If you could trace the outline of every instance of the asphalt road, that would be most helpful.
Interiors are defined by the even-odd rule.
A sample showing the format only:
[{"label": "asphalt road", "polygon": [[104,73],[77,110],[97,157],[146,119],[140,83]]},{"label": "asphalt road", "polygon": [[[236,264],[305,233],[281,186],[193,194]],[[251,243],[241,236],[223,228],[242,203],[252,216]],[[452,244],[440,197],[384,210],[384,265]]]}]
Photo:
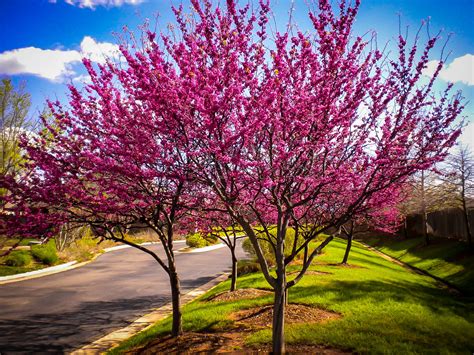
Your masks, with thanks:
[{"label": "asphalt road", "polygon": [[[0,285],[0,355],[19,352],[28,353],[37,353],[42,352],[63,353],[77,349],[115,330],[123,327],[151,310],[169,302],[170,294],[167,275],[149,255],[132,248],[126,248],[103,254],[93,262],[77,269],[35,279]],[[183,294],[209,281],[224,271],[230,271],[230,252],[225,248],[199,253],[179,253],[176,258]],[[163,255],[160,245],[153,245],[152,249]],[[240,248],[238,256],[243,257],[244,253]],[[178,249],[185,244],[177,244]]]}]

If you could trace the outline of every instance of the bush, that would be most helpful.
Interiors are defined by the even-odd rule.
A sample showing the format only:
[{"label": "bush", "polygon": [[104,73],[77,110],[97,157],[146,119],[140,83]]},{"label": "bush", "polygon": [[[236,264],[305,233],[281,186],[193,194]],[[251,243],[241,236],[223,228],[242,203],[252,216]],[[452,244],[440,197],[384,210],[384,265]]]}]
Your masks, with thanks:
[{"label": "bush", "polygon": [[[275,266],[275,257],[274,252],[272,246],[269,241],[265,240],[266,236],[267,235],[261,234],[260,245],[264,256],[270,266]],[[295,237],[294,229],[288,228],[285,243],[285,255],[289,255],[292,250]],[[257,258],[256,253],[251,242],[248,237],[243,240],[242,247],[254,260]],[[297,242],[297,246],[300,246],[303,242],[303,238],[301,236]],[[270,232],[274,232],[274,230],[270,230]]]},{"label": "bush", "polygon": [[44,264],[49,265],[53,265],[59,260],[57,253],[55,245],[54,240],[50,240],[48,243],[40,245],[35,245],[31,247],[31,253],[35,259]]},{"label": "bush", "polygon": [[237,264],[237,275],[239,276],[243,275],[260,271],[260,266],[258,262],[251,260],[239,260]]},{"label": "bush", "polygon": [[6,266],[20,267],[27,266],[32,263],[32,259],[31,254],[27,251],[12,251],[7,257],[5,261]]},{"label": "bush", "polygon": [[218,238],[215,236],[204,236],[198,233],[194,234],[193,234],[186,237],[186,243],[189,247],[198,248],[206,247],[207,246],[216,244],[218,242]]}]

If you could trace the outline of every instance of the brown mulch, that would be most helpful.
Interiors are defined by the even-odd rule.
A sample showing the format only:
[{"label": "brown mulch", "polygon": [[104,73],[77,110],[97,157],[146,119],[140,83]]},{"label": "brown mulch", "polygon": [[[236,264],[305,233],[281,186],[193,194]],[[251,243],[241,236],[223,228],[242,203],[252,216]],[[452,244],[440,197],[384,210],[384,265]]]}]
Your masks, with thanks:
[{"label": "brown mulch", "polygon": [[[310,323],[322,322],[334,319],[338,319],[342,316],[337,313],[310,306],[299,304],[290,304],[286,306],[285,321],[287,324]],[[272,306],[264,306],[236,312],[232,314],[231,319],[239,323],[249,327],[271,327],[272,323]]]},{"label": "brown mulch", "polygon": [[251,288],[246,288],[242,289],[238,289],[234,291],[229,291],[223,292],[213,296],[208,299],[210,301],[234,301],[244,299],[250,299],[273,294],[273,292],[268,290],[259,289]]},{"label": "brown mulch", "polygon": [[[146,345],[146,347],[129,351],[125,354],[141,354],[145,355],[162,354],[211,354],[215,353],[238,354],[271,354],[271,345],[263,345],[256,347],[245,347],[243,339],[244,333],[203,333],[187,332],[177,338],[173,338],[169,336],[158,338]],[[287,344],[286,349],[286,354],[316,354],[335,355],[350,354],[350,352],[346,352],[338,349],[334,349],[316,345],[292,344]]]},{"label": "brown mulch", "polygon": [[127,354],[176,354],[185,354],[208,353],[221,352],[229,348],[232,341],[232,337],[227,337],[223,334],[218,334],[187,332],[176,338],[169,336],[160,337],[147,344],[144,348],[131,350]]},{"label": "brown mulch", "polygon": [[[255,347],[247,347],[244,339],[257,329],[271,326],[272,320],[272,306],[264,306],[236,312],[231,315],[231,319],[235,321],[235,327],[230,327],[224,332],[220,331],[209,333],[186,332],[177,338],[173,338],[169,335],[155,339],[143,347],[130,350],[126,354],[142,354],[146,355],[159,354],[203,354],[222,353],[245,354],[271,354],[271,345],[263,345]],[[289,304],[286,309],[285,321],[290,324],[323,322],[342,317],[337,313],[301,304]],[[317,345],[295,344],[287,344],[286,350],[288,354],[315,354],[338,355],[351,353],[340,350]],[[255,289],[248,290],[264,291]]]}]

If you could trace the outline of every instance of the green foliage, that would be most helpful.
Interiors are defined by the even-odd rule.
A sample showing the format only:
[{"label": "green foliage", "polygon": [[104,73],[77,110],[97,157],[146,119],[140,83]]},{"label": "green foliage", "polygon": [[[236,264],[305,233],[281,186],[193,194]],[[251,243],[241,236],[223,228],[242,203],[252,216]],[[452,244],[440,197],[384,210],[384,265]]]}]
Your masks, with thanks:
[{"label": "green foliage", "polygon": [[[273,249],[271,243],[266,239],[267,237],[262,233],[258,236],[262,238],[259,240],[262,251],[269,265],[275,265],[275,257]],[[291,252],[294,244],[295,238],[295,233],[293,229],[289,227],[285,240],[285,255],[289,255]],[[255,251],[251,242],[249,238],[245,238],[242,244],[243,249],[249,254],[250,254],[253,259],[257,258]],[[303,238],[302,240],[301,235],[297,241],[297,246],[300,246],[303,242]],[[269,230],[272,233],[276,233],[276,227]]]},{"label": "green foliage", "polygon": [[196,233],[186,237],[186,243],[189,247],[196,248],[200,248],[216,244],[218,242],[218,238],[217,237],[213,235],[203,236],[202,234]]},{"label": "green foliage", "polygon": [[[474,341],[474,305],[472,299],[453,297],[447,290],[440,288],[434,279],[420,275],[387,260],[367,249],[358,242],[354,242],[350,260],[351,267],[339,265],[345,249],[345,241],[336,239],[325,248],[325,254],[319,256],[309,269],[327,274],[308,274],[294,287],[289,290],[289,302],[310,305],[340,313],[340,319],[319,323],[287,324],[286,339],[289,344],[311,344],[358,353],[420,354],[429,353],[472,353]],[[183,307],[184,331],[226,331],[231,325],[230,315],[236,311],[253,307],[272,304],[272,295],[251,299],[217,302],[204,301],[218,293],[228,290],[230,283],[228,279],[195,301]],[[123,353],[132,347],[144,344],[171,331],[171,317],[132,337],[110,353]],[[243,288],[269,288],[260,272],[239,277],[239,285]],[[253,331],[245,341],[248,346],[271,343],[271,329]],[[292,271],[298,270],[301,266],[294,265],[289,268],[290,280]]]},{"label": "green foliage", "polygon": [[59,260],[56,249],[55,245],[54,240],[50,240],[45,244],[39,245],[35,245],[31,247],[31,253],[35,259],[44,264],[49,265],[53,265]]},{"label": "green foliage", "polygon": [[[13,173],[18,170],[23,160],[19,146],[19,135],[23,129],[30,129],[30,123],[26,118],[31,104],[30,95],[24,92],[24,85],[15,88],[10,79],[2,79],[0,82],[0,168],[0,174]],[[0,195],[6,192],[2,189]]]},{"label": "green foliage", "polygon": [[7,256],[5,260],[5,264],[8,266],[17,267],[22,267],[30,265],[32,261],[32,257],[30,253],[27,251],[20,250],[18,251],[13,251]]},{"label": "green foliage", "polygon": [[251,260],[239,260],[237,264],[237,272],[238,276],[239,276],[260,271],[260,266],[258,262]]}]

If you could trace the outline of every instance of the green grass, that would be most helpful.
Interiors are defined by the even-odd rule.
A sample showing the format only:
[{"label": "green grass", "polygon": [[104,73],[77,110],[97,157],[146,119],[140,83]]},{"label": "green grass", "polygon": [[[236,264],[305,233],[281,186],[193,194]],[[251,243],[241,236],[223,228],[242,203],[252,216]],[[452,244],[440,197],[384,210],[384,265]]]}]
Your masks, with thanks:
[{"label": "green grass", "polygon": [[423,238],[415,238],[405,239],[397,237],[383,237],[367,239],[367,243],[373,246],[384,253],[393,257],[401,261],[442,279],[453,285],[469,295],[474,296],[474,251],[469,249],[467,244],[455,240],[443,239],[433,239],[432,244],[426,246]]},{"label": "green grass", "polygon": [[[306,275],[301,282],[289,291],[289,302],[307,304],[338,312],[343,316],[339,319],[319,324],[286,325],[286,338],[288,343],[316,344],[363,353],[471,353],[474,349],[474,316],[472,299],[456,297],[437,287],[436,281],[429,277],[416,274],[377,255],[355,241],[349,262],[360,268],[348,268],[337,265],[343,256],[345,245],[343,241],[335,239],[310,269],[332,273],[325,275]],[[267,296],[251,300],[241,300],[233,302],[204,302],[207,297],[228,289],[230,284],[226,281],[197,300],[184,307],[183,312],[184,330],[189,331],[205,331],[226,330],[232,323],[227,317],[234,311],[272,303],[272,296]],[[170,331],[171,325],[169,318],[129,339],[110,353],[117,354],[138,345],[144,344]],[[240,288],[250,287],[259,288],[269,287],[260,274],[250,274],[241,277],[237,283]],[[271,329],[253,332],[246,340],[247,345],[267,343],[271,342]]]},{"label": "green grass", "polygon": [[2,265],[0,263],[0,277],[3,276],[7,276],[34,271],[45,267],[45,265],[33,263],[29,265],[21,267],[17,267]]}]

